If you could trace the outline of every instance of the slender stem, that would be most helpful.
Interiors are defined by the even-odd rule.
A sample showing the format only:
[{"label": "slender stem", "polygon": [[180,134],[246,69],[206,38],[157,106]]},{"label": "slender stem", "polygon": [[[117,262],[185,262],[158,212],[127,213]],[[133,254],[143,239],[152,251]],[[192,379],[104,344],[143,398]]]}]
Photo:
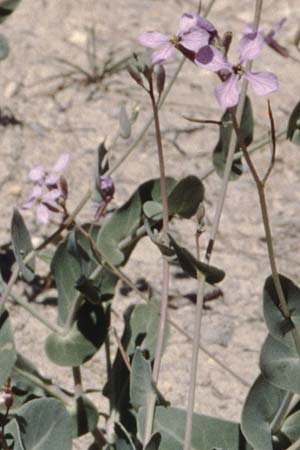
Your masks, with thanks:
[{"label": "slender stem", "polygon": [[[223,210],[224,205],[233,161],[237,140],[235,133],[232,133],[231,135],[225,167],[220,195],[218,199],[215,215],[211,231],[208,245],[205,258],[207,263],[209,263],[213,249],[215,240],[219,226],[220,221]],[[236,115],[238,124],[240,123],[242,116],[244,106],[245,102],[248,85],[248,80],[244,77],[243,79],[239,102],[237,106]],[[253,28],[255,32],[258,28],[263,0],[256,0],[254,19],[254,24]],[[250,70],[252,65],[252,61],[248,61],[245,70],[248,71]]]},{"label": "slender stem", "polygon": [[[270,265],[273,279],[281,310],[284,316],[288,319],[290,319],[290,313],[284,293],[281,284],[277,268],[275,255],[273,247],[273,240],[271,230],[265,193],[265,184],[259,177],[247,150],[237,119],[233,110],[231,110],[231,114],[233,127],[240,146],[244,154],[244,157],[250,170],[256,185],[258,193],[265,232]],[[293,328],[292,333],[294,339],[296,350],[300,358],[300,337],[295,327]]]},{"label": "slender stem", "polygon": [[[164,244],[167,244],[168,240],[168,227],[169,225],[168,200],[166,178],[162,143],[159,119],[158,110],[154,95],[152,77],[149,82],[149,92],[151,100],[153,112],[158,154],[160,177],[160,183],[163,213],[163,219],[162,236]],[[162,356],[165,331],[168,313],[168,302],[169,280],[169,264],[166,258],[163,256],[163,278],[162,293],[160,307],[160,316],[156,342],[153,371],[152,375],[154,383],[158,382]],[[143,448],[145,448],[150,438],[152,430],[156,398],[155,394],[151,393],[148,399],[146,416],[145,433],[143,443]]]},{"label": "slender stem", "polygon": [[[272,138],[268,137],[267,138],[261,139],[255,144],[251,145],[248,149],[248,153],[251,154],[255,152],[267,144],[271,143],[271,139]],[[199,177],[202,181],[209,177],[216,170],[214,166],[211,166],[211,167],[205,170]],[[234,153],[233,161],[235,161],[243,157],[243,153],[244,152],[241,151]],[[283,137],[281,136],[286,135],[286,129],[284,129],[276,133],[275,137],[278,138]]]},{"label": "slender stem", "polygon": [[270,426],[272,434],[276,434],[280,429],[283,422],[286,417],[288,411],[292,400],[294,396],[294,394],[290,392],[287,392],[275,416],[272,421]]},{"label": "slender stem", "polygon": [[190,450],[191,443],[192,429],[192,423],[195,400],[198,364],[201,323],[203,307],[205,286],[205,277],[202,273],[198,272],[198,288],[196,310],[196,315],[194,328],[193,341],[192,358],[190,375],[189,386],[188,401],[186,421],[185,429],[184,450]]},{"label": "slender stem", "polygon": [[91,433],[92,434],[100,449],[102,449],[107,443],[107,442],[101,431],[99,428],[95,428]]},{"label": "slender stem", "polygon": [[54,332],[58,333],[62,333],[62,329],[58,326],[48,321],[44,316],[40,314],[36,311],[36,307],[31,305],[31,304],[26,301],[22,300],[22,299],[13,293],[11,293],[10,298],[11,296],[11,300],[15,302],[20,306],[26,310],[34,317],[40,322],[42,323],[48,328]]},{"label": "slender stem", "polygon": [[79,366],[77,367],[72,367],[72,372],[74,381],[75,399],[76,399],[83,396],[83,388],[82,383],[81,370]]},{"label": "slender stem", "polygon": [[[199,346],[202,314],[205,285],[205,275],[198,272],[199,290],[197,296],[196,318],[195,321],[192,359],[188,399],[188,404],[185,429],[184,450],[190,450],[191,445],[192,431],[193,415],[195,400],[198,364]],[[223,208],[231,170],[232,163],[236,146],[237,138],[233,132],[231,136],[226,164],[222,189],[221,194],[219,198],[218,205],[209,242],[206,253],[206,259],[209,263],[213,247],[213,246]],[[239,103],[237,109],[238,120],[241,121],[246,96],[247,84],[244,83]],[[262,5],[262,0],[257,0],[255,14],[255,26],[257,30],[259,16]],[[198,244],[196,248],[200,248]]]},{"label": "slender stem", "polygon": [[28,372],[22,370],[15,366],[14,369],[15,371],[34,384],[44,390],[51,396],[60,400],[66,405],[70,404],[72,399],[58,388],[56,387],[43,382],[42,380]]},{"label": "slender stem", "polygon": [[[2,309],[3,308],[5,303],[9,297],[10,294],[12,289],[18,278],[19,274],[19,266],[17,262],[9,281],[5,287],[4,293],[2,295],[0,301],[0,314]],[[3,281],[1,283],[3,287],[5,285]]]},{"label": "slender stem", "polygon": [[300,437],[298,440],[297,438],[297,442],[296,440],[292,445],[287,448],[287,450],[299,450],[300,448]]},{"label": "slender stem", "polygon": [[[152,114],[146,123],[139,134],[136,139],[126,152],[107,173],[108,177],[117,170],[130,155],[143,139],[153,122],[154,118]],[[177,78],[185,62],[185,57],[183,57],[176,70],[171,80],[161,96],[158,105],[158,110],[160,109],[165,101]]]}]

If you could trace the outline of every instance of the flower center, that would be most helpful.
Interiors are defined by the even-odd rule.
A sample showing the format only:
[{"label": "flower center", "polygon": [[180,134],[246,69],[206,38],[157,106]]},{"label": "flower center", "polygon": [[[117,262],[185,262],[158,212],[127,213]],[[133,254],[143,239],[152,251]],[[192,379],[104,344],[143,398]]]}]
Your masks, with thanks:
[{"label": "flower center", "polygon": [[244,70],[242,66],[240,65],[242,64],[238,64],[234,66],[232,70],[233,70],[233,73],[239,75],[240,78],[244,73]]},{"label": "flower center", "polygon": [[170,40],[171,43],[175,46],[177,46],[180,42],[181,38],[180,40],[180,37],[175,35],[176,36],[173,36]]}]

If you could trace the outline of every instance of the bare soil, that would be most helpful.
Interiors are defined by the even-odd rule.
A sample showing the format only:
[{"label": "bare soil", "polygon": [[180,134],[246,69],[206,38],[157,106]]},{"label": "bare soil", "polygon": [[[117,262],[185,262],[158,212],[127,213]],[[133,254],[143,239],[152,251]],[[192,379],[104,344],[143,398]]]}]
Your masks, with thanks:
[{"label": "bare soil", "polygon": [[[1,196],[0,236],[3,243],[9,240],[12,209],[26,201],[31,188],[27,174],[33,163],[40,162],[50,168],[62,152],[70,151],[71,159],[67,175],[70,186],[70,210],[93,183],[95,168],[95,149],[106,135],[111,142],[117,132],[120,106],[124,104],[129,112],[137,104],[141,110],[130,139],[117,141],[110,152],[112,165],[124,154],[139,132],[150,114],[150,101],[124,70],[107,77],[100,83],[88,83],[83,71],[90,71],[86,48],[91,28],[96,32],[96,60],[99,67],[112,57],[117,61],[141,49],[137,42],[139,32],[152,29],[171,35],[176,32],[181,13],[195,11],[197,2],[146,0],[63,0],[23,1],[19,8],[3,26],[1,31],[9,38],[11,53],[7,60],[1,62],[0,107],[8,110],[25,125],[1,127],[1,165],[0,174]],[[262,291],[265,279],[270,273],[267,252],[257,194],[250,172],[245,168],[243,176],[230,184],[212,262],[226,271],[226,277],[221,286],[223,295],[211,303],[203,318],[202,345],[250,385],[258,373],[259,349],[267,333],[262,311]],[[161,118],[167,173],[178,178],[190,174],[201,176],[211,165],[212,150],[218,139],[218,128],[212,125],[194,132],[183,132],[194,127],[184,119],[183,115],[217,120],[222,113],[213,95],[213,89],[217,81],[214,74],[204,73],[187,61],[161,112]],[[276,254],[280,271],[298,282],[300,192],[299,187],[299,148],[284,140],[277,145],[276,164],[268,183],[267,194]],[[248,388],[201,351],[195,411],[238,421]],[[289,114],[299,98],[299,62],[284,59],[266,46],[254,69],[275,71],[280,81],[280,91],[270,97],[277,131],[286,127]],[[72,389],[71,370],[58,368],[48,361],[43,351],[43,341],[49,331],[15,304],[11,308],[17,348],[57,381]],[[173,331],[164,357],[160,380],[160,389],[173,406],[185,407],[189,381],[190,341]],[[148,178],[158,176],[158,167],[153,128],[113,176],[116,187],[114,206],[120,205],[137,186]],[[266,31],[281,17],[287,16],[287,22],[279,37],[280,42],[290,48],[293,55],[300,58],[292,44],[300,19],[300,3],[296,0],[265,0],[261,21]],[[221,33],[231,29],[237,42],[241,28],[252,20],[254,1],[217,0],[209,17]],[[146,238],[136,249],[126,271],[132,280],[143,277],[159,292],[161,272],[159,254]],[[194,281],[176,279],[172,276],[171,293],[176,297],[169,315],[192,335],[195,305],[182,296],[197,289]],[[201,242],[203,252],[206,246],[221,184],[220,178],[214,173],[205,180],[206,231]],[[106,379],[103,350],[83,368],[84,387],[101,389]],[[267,135],[268,123],[266,99],[253,97],[256,139]],[[182,221],[176,232],[185,246],[194,249],[195,222]],[[50,233],[51,228],[37,226],[33,212],[29,211],[24,216],[35,241]],[[267,146],[252,157],[261,174],[268,168],[270,152]],[[118,294],[113,303],[119,315],[129,303],[138,300],[133,294],[126,298]],[[68,63],[82,67],[77,73],[78,82],[71,82],[70,77],[49,78],[74,69]],[[175,71],[180,58],[179,54],[166,66],[168,81]],[[55,306],[37,306],[49,319],[56,320]],[[81,213],[81,221],[91,220],[95,211],[90,203]],[[73,444],[76,449],[87,449],[92,438],[85,436]],[[107,403],[100,393],[92,396],[101,410],[107,410]],[[121,321],[114,316],[115,325],[121,332]]]}]

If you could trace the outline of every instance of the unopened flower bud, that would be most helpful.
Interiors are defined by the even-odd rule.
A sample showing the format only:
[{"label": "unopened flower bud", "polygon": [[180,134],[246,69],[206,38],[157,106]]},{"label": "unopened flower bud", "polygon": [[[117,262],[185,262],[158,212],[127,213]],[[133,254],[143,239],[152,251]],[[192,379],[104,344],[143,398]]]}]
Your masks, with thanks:
[{"label": "unopened flower bud", "polygon": [[98,188],[101,195],[106,202],[110,201],[113,197],[115,192],[115,189],[113,181],[111,177],[107,176],[100,176],[98,182]]}]

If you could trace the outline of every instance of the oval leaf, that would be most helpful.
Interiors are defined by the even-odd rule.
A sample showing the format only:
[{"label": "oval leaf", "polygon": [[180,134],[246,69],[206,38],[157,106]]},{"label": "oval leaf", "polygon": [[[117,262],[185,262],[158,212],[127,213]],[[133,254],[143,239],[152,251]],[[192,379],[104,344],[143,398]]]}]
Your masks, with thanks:
[{"label": "oval leaf", "polygon": [[101,304],[97,306],[86,303],[78,310],[77,318],[71,330],[67,335],[63,335],[56,333],[51,333],[47,338],[45,344],[45,348],[47,355],[51,361],[58,365],[70,367],[79,366],[88,360],[92,358],[102,345],[106,337],[109,325],[109,307],[105,312]]},{"label": "oval leaf", "polygon": [[34,278],[34,260],[33,256],[25,265],[24,261],[25,257],[31,252],[33,251],[33,248],[29,232],[20,213],[17,209],[14,209],[12,220],[11,228],[11,232],[13,248],[16,259],[23,276],[26,281],[31,282]]},{"label": "oval leaf", "polygon": [[195,176],[191,175],[179,181],[173,188],[168,196],[168,200],[169,216],[176,214],[184,218],[189,218],[193,216],[197,212],[199,205],[203,200],[204,196],[204,186],[200,179]]},{"label": "oval leaf", "polygon": [[11,375],[12,370],[17,358],[15,346],[12,329],[8,312],[5,309],[0,316],[0,386],[3,387],[7,382],[8,377]]},{"label": "oval leaf", "polygon": [[[191,450],[207,450],[213,448],[224,448],[230,450],[251,450],[251,448],[246,442],[237,423],[232,422],[193,413]],[[155,412],[154,424],[153,431],[161,433],[161,449],[166,450],[182,450],[184,443],[186,416],[186,411],[175,408],[156,407]],[[138,415],[138,426],[139,436],[143,436],[145,423],[146,413],[145,408],[141,408]]]},{"label": "oval leaf", "polygon": [[300,394],[300,360],[295,347],[292,336],[288,336],[283,340],[280,341],[274,338],[270,335],[268,335],[262,347],[260,358],[260,368],[263,375],[268,382],[284,390]]},{"label": "oval leaf", "polygon": [[180,265],[182,269],[192,277],[197,279],[197,273],[198,271],[204,274],[206,278],[206,282],[212,284],[218,283],[223,280],[225,276],[225,272],[215,267],[201,262],[196,259],[186,248],[179,246],[171,235],[169,233],[170,242],[177,256]]},{"label": "oval leaf", "polygon": [[6,433],[11,433],[15,439],[14,450],[72,450],[72,436],[71,419],[64,406],[61,402],[55,399],[36,399],[27,403],[18,410],[18,414],[8,425],[5,429]]},{"label": "oval leaf", "polygon": [[141,348],[137,347],[134,354],[131,367],[130,386],[130,400],[133,407],[137,410],[142,407],[146,407],[149,400],[151,396],[155,396],[155,392],[153,388],[152,379],[152,374],[151,365],[150,361],[145,358],[143,352]]},{"label": "oval leaf", "polygon": [[291,316],[292,320],[285,318],[280,307],[280,304],[272,275],[267,278],[264,286],[263,297],[264,317],[270,333],[275,338],[280,339],[284,338],[286,334],[294,328],[294,325],[300,332],[300,290],[293,281],[282,275],[279,275],[281,285]]},{"label": "oval leaf", "polygon": [[243,409],[241,425],[243,433],[249,443],[257,450],[273,450],[271,430],[271,423],[283,401],[286,395],[286,391],[280,389],[271,384],[260,374],[248,393]]}]

